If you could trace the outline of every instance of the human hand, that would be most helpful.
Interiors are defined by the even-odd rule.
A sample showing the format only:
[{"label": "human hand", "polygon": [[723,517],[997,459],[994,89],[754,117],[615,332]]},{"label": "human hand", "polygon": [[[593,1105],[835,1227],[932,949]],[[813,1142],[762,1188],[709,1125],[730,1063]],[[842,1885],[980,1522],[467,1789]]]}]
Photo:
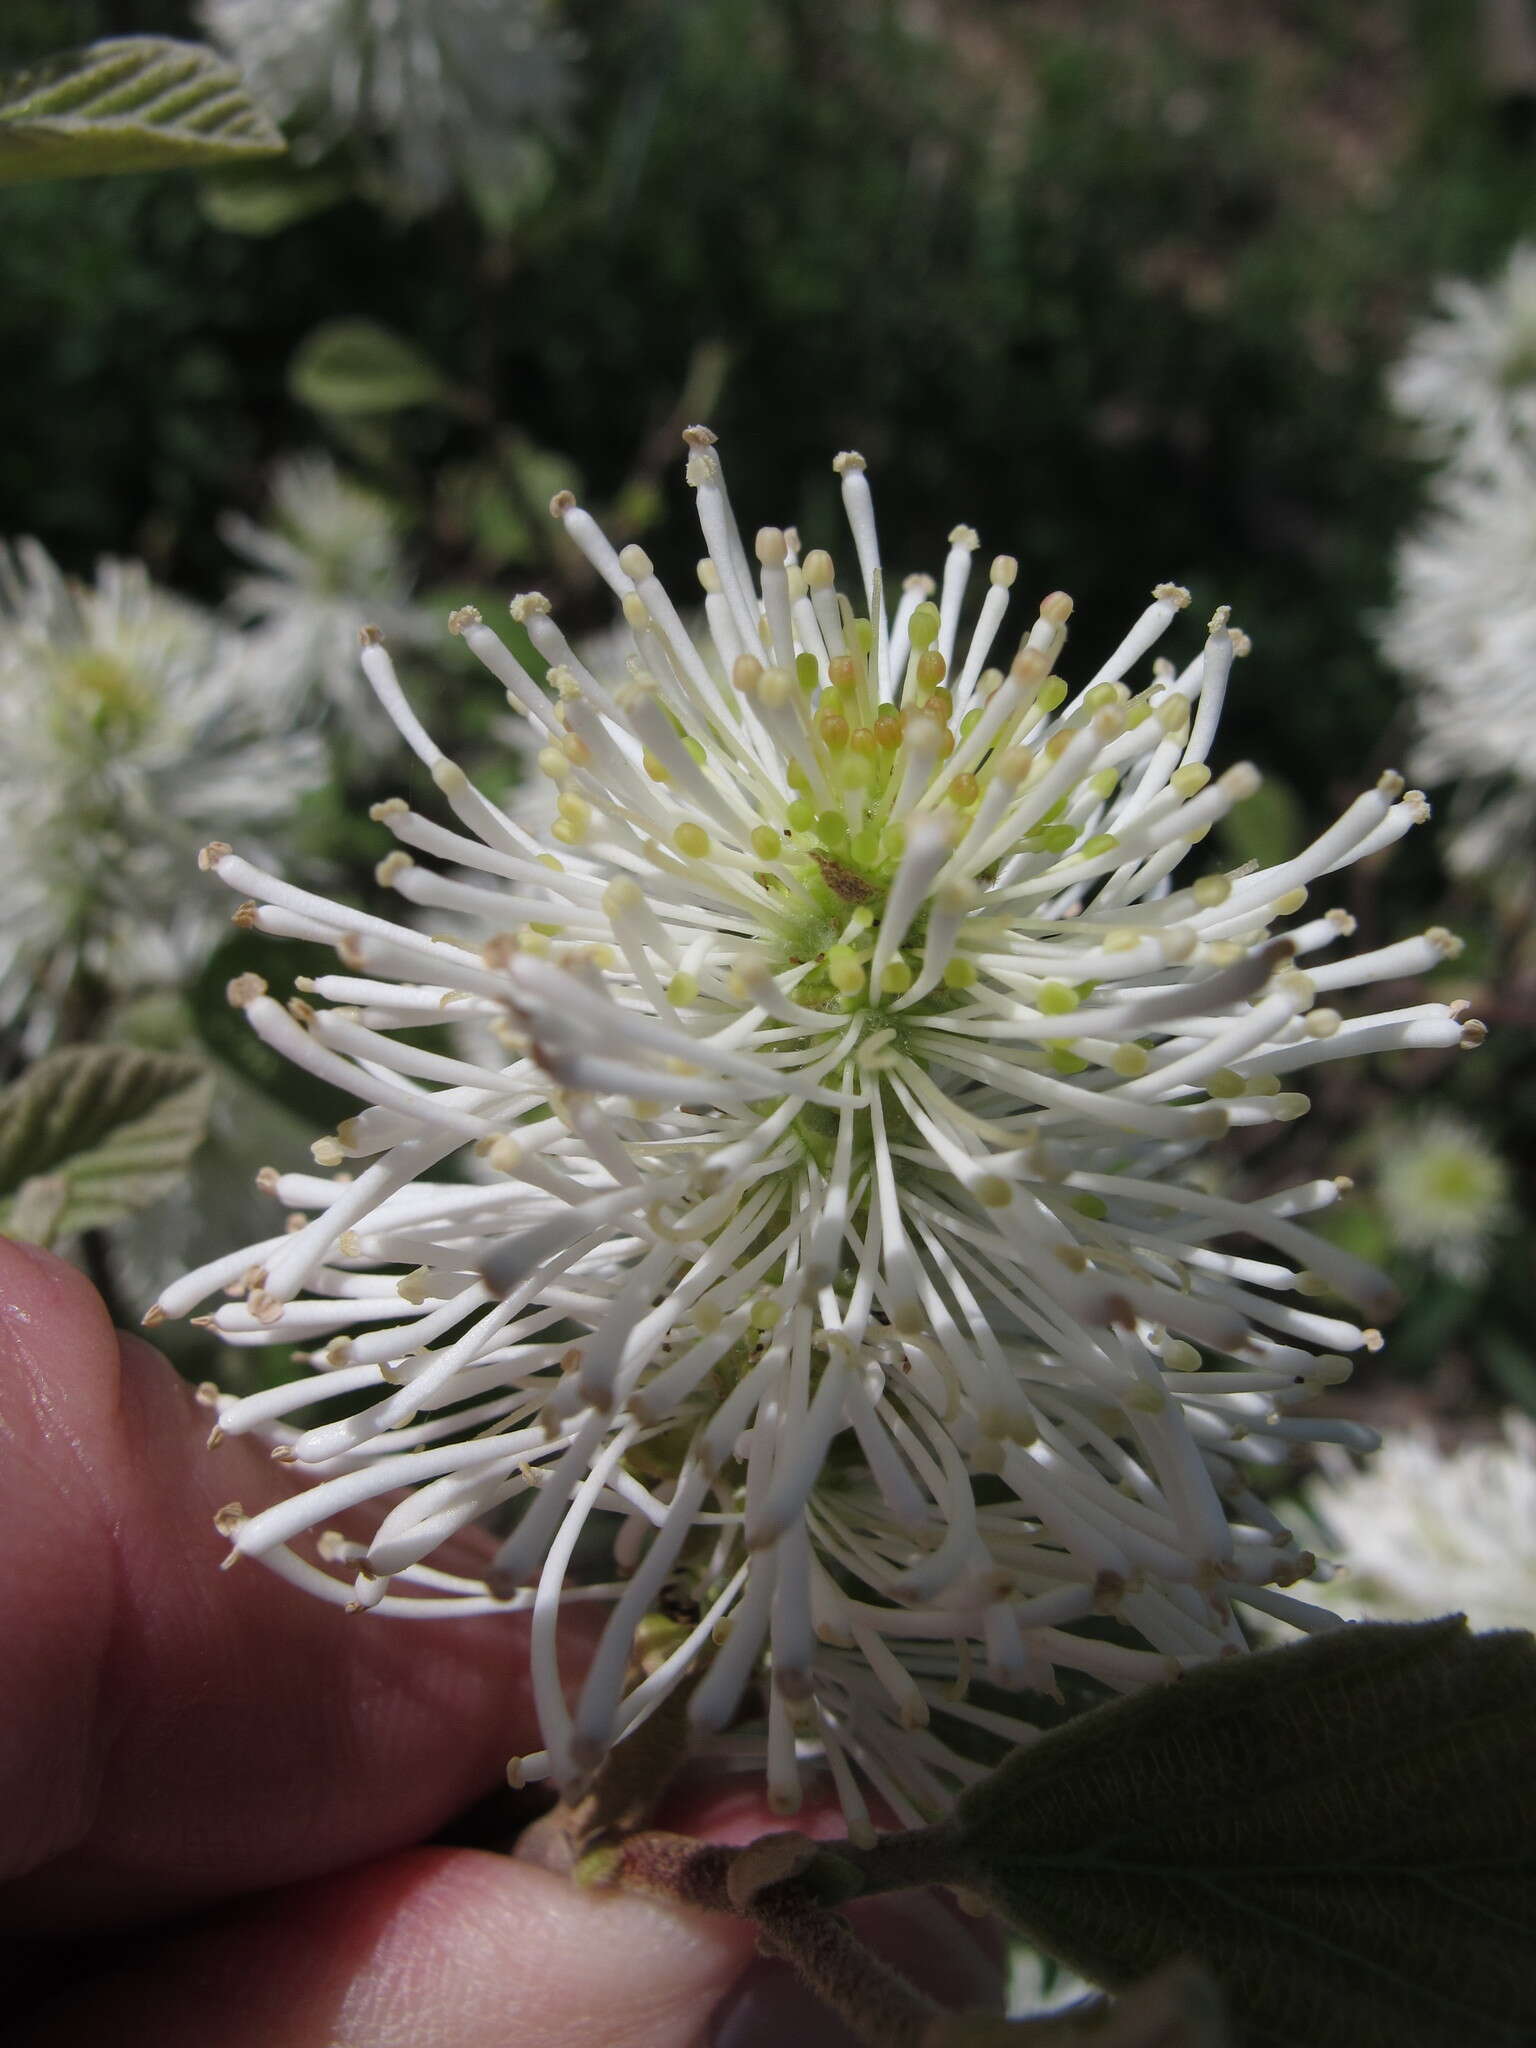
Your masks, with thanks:
[{"label": "human hand", "polygon": [[[851,2038],[780,1963],[756,1958],[748,1926],[626,1894],[592,1896],[540,1868],[477,1850],[418,1845],[499,1781],[508,1755],[538,1746],[518,1618],[417,1622],[339,1615],[255,1566],[223,1574],[214,1511],[233,1497],[254,1509],[282,1490],[281,1472],[249,1438],[206,1452],[207,1418],[165,1360],[137,1338],[115,1336],[100,1300],[76,1271],[44,1252],[0,1239],[0,1628],[7,1708],[0,1720],[0,1932],[11,1944],[6,1996],[18,2048],[97,2048],[107,2039],[174,2048],[486,2048],[690,2048],[830,2048]],[[1001,1982],[996,1951],[937,1898],[907,1893],[853,1908],[867,1938],[945,2005],[997,2008]],[[747,1840],[775,1825],[753,1794],[697,1793],[666,1822],[718,1840]],[[799,1816],[807,1833],[839,1829]]]}]

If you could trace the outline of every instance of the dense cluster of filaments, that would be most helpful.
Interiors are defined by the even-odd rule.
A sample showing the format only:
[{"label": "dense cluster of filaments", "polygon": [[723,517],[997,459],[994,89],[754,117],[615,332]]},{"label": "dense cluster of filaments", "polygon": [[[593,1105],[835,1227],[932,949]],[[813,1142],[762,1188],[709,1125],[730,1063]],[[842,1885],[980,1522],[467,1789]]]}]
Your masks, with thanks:
[{"label": "dense cluster of filaments", "polygon": [[[1368,1433],[1298,1413],[1376,1333],[1312,1299],[1333,1295],[1379,1317],[1382,1280],[1296,1220],[1336,1200],[1334,1180],[1239,1202],[1188,1163],[1226,1130],[1300,1116],[1302,1070],[1349,1053],[1473,1043],[1481,1029],[1440,1002],[1351,1016],[1337,994],[1421,974],[1453,949],[1444,932],[1337,960],[1349,917],[1301,914],[1315,881],[1394,842],[1426,809],[1389,774],[1294,859],[1175,884],[1176,866],[1259,778],[1206,765],[1232,663],[1247,645],[1220,611],[1187,667],[1146,659],[1189,596],[1165,585],[1100,670],[1075,690],[1057,674],[1072,603],[1052,593],[995,667],[1018,565],[998,556],[978,605],[966,603],[977,535],[955,528],[942,574],[886,590],[863,459],[836,459],[858,564],[850,599],[828,555],[773,527],[743,547],[710,432],[686,436],[704,543],[701,649],[639,546],[617,552],[566,493],[552,510],[618,599],[633,644],[622,674],[590,672],[534,594],[512,606],[548,671],[542,688],[471,609],[450,621],[536,730],[555,821],[538,833],[478,792],[415,720],[376,634],[361,659],[383,707],[430,771],[456,826],[391,799],[373,812],[399,843],[378,874],[416,910],[397,923],[310,895],[214,845],[203,860],[244,898],[239,922],[333,946],[341,961],[285,1006],[247,975],[230,992],[271,1047],[365,1105],[313,1149],[321,1171],[266,1174],[289,1226],[170,1287],[151,1315],[183,1315],[223,1288],[213,1325],[230,1345],[296,1345],[313,1374],[219,1406],[217,1435],[262,1430],[312,1486],[262,1513],[223,1517],[232,1545],[336,1603],[397,1617],[526,1610],[544,1750],[516,1767],[571,1788],[685,1680],[699,1744],[765,1758],[771,1800],[793,1811],[807,1764],[829,1771],[856,1833],[882,1808],[907,1823],[944,1809],[990,1739],[1029,1732],[1006,1694],[1053,1693],[1063,1670],[1123,1691],[1244,1645],[1234,1603],[1309,1626],[1331,1620],[1284,1590],[1314,1567],[1249,1482],[1301,1439],[1359,1443]],[[563,1668],[556,1619],[572,1598],[608,1603],[597,1651],[579,1679]],[[482,1579],[431,1562],[471,1522],[498,1533]],[[338,1535],[338,1517],[394,1495],[370,1542]],[[611,1568],[592,1584],[590,1522],[615,1528]]]}]

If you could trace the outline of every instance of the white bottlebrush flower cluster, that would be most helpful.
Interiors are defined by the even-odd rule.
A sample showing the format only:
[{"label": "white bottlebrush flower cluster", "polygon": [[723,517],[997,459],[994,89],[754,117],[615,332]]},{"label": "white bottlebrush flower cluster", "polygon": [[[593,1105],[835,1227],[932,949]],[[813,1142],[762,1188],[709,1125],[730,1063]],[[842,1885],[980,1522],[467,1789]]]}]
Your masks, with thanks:
[{"label": "white bottlebrush flower cluster", "polygon": [[365,751],[376,751],[388,734],[357,661],[358,616],[374,620],[392,641],[410,646],[422,642],[425,622],[410,602],[411,580],[403,559],[396,515],[385,499],[347,476],[323,453],[284,457],[272,471],[266,521],[228,512],[219,524],[224,539],[257,573],[240,576],[228,594],[230,610],[252,628],[253,654],[261,665],[270,715],[277,724],[320,715]]},{"label": "white bottlebrush flower cluster", "polygon": [[[1240,636],[1220,610],[1192,660],[1147,662],[1189,597],[1165,585],[1099,670],[1074,688],[1058,674],[1072,602],[1051,593],[995,667],[1018,567],[1000,555],[968,608],[977,534],[956,527],[939,582],[911,576],[890,601],[863,459],[836,460],[858,568],[850,599],[827,554],[774,527],[742,545],[712,433],[688,431],[712,656],[699,652],[642,549],[615,550],[568,493],[552,509],[619,601],[631,645],[624,673],[593,673],[534,594],[512,606],[550,672],[542,689],[472,609],[450,621],[535,729],[557,809],[545,840],[486,799],[418,724],[375,635],[361,659],[380,701],[455,815],[447,826],[392,798],[373,813],[399,842],[378,873],[414,910],[399,923],[312,895],[215,843],[203,863],[244,898],[237,921],[338,951],[286,1006],[248,975],[229,991],[264,1041],[364,1105],[313,1149],[321,1170],[265,1175],[287,1224],[166,1289],[149,1318],[186,1315],[223,1289],[212,1324],[231,1345],[298,1345],[313,1374],[239,1401],[216,1395],[219,1436],[262,1430],[311,1487],[261,1513],[223,1518],[234,1548],[339,1605],[406,1617],[530,1609],[532,1676],[546,1749],[518,1767],[570,1788],[683,1681],[701,1742],[762,1744],[772,1803],[793,1811],[808,1758],[829,1769],[854,1831],[868,1827],[868,1787],[904,1822],[938,1811],[976,1774],[975,1739],[1029,1732],[971,1684],[1051,1693],[1062,1669],[1126,1690],[1243,1646],[1236,1607],[1319,1626],[1333,1619],[1283,1591],[1313,1566],[1244,1475],[1312,1440],[1362,1446],[1370,1432],[1302,1414],[1391,1306],[1383,1280],[1297,1220],[1337,1199],[1332,1179],[1244,1203],[1213,1192],[1190,1162],[1225,1132],[1299,1117],[1306,1069],[1347,1054],[1478,1042],[1458,1003],[1345,1014],[1335,997],[1424,972],[1454,948],[1443,931],[1338,960],[1349,916],[1301,913],[1315,882],[1395,842],[1426,810],[1388,774],[1306,850],[1272,869],[1174,874],[1257,774],[1206,765]],[[556,1621],[568,1597],[612,1602],[580,1687],[562,1676]],[[446,1538],[487,1517],[504,1533],[482,1581],[431,1561]],[[571,1565],[594,1514],[618,1515],[613,1582],[579,1588]],[[369,1542],[338,1535],[332,1521],[380,1496],[393,1501]],[[1368,1326],[1317,1301],[1354,1301]]]},{"label": "white bottlebrush flower cluster", "polygon": [[1472,873],[1526,845],[1536,821],[1536,366],[1536,244],[1517,247],[1500,278],[1483,289],[1461,282],[1443,288],[1441,314],[1420,329],[1391,383],[1394,401],[1442,464],[1425,516],[1398,551],[1396,601],[1382,623],[1381,640],[1386,657],[1413,684],[1420,736],[1411,765],[1430,784],[1459,780],[1468,784],[1451,850],[1456,866]]},{"label": "white bottlebrush flower cluster", "polygon": [[104,560],[89,586],[68,579],[36,541],[0,547],[0,803],[7,824],[0,846],[0,1024],[21,1032],[27,1053],[46,1049],[82,976],[117,995],[177,979],[201,958],[217,926],[206,904],[189,898],[184,882],[186,859],[219,820],[237,817],[258,832],[288,812],[295,794],[321,779],[324,757],[312,739],[283,733],[266,714],[250,643],[199,608],[156,587],[141,564]]},{"label": "white bottlebrush flower cluster", "polygon": [[1470,471],[1499,468],[1515,441],[1536,447],[1536,243],[1516,245],[1499,276],[1484,287],[1455,279],[1440,286],[1438,312],[1418,328],[1390,379],[1390,393],[1398,412],[1416,426],[1425,452]]},{"label": "white bottlebrush flower cluster", "polygon": [[1424,1258],[1449,1277],[1470,1282],[1486,1269],[1492,1237],[1510,1221],[1510,1176],[1506,1164],[1482,1132],[1466,1119],[1451,1112],[1436,1112],[1389,1129],[1381,1143],[1377,1165],[1378,1198],[1395,1247]]},{"label": "white bottlebrush flower cluster", "polygon": [[460,182],[505,193],[539,176],[543,141],[561,132],[575,92],[577,47],[552,0],[202,0],[201,15],[209,34],[230,56],[254,94],[289,131],[298,153],[313,157],[343,142],[363,150],[378,196],[409,213],[441,205]]},{"label": "white bottlebrush flower cluster", "polygon": [[1504,1419],[1501,1441],[1466,1442],[1442,1451],[1429,1430],[1392,1432],[1363,1468],[1338,1451],[1324,1452],[1324,1472],[1303,1491],[1317,1541],[1336,1545],[1349,1564],[1316,1593],[1349,1618],[1412,1620],[1461,1611],[1475,1629],[1536,1628],[1536,1423],[1512,1411]]}]

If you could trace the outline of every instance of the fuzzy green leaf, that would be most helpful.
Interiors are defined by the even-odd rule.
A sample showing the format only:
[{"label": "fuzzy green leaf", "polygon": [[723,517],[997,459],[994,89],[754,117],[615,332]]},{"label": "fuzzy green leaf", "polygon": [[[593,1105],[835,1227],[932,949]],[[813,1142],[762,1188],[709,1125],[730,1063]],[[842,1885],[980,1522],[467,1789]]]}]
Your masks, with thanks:
[{"label": "fuzzy green leaf", "polygon": [[304,167],[285,162],[233,166],[217,171],[203,183],[199,195],[200,210],[212,225],[226,232],[259,239],[269,238],[349,198],[351,187],[339,173],[325,166]]},{"label": "fuzzy green leaf", "polygon": [[0,1231],[44,1245],[119,1221],[171,1191],[182,1178],[206,1128],[211,1089],[207,1071],[198,1060],[145,1052],[126,1045],[71,1047],[41,1060],[0,1094]]},{"label": "fuzzy green leaf", "polygon": [[201,45],[153,37],[127,37],[106,40],[55,55],[25,70],[0,76],[0,184],[240,162],[280,155],[286,146],[270,118],[251,100],[234,68]]},{"label": "fuzzy green leaf", "polygon": [[1473,1635],[1454,1617],[1420,1624],[1355,1623],[1296,1646],[1200,1667],[1177,1684],[1093,1710],[1022,1751],[960,1801],[957,1870],[1019,1928],[1095,1982],[1120,1987],[1184,1955],[1202,1962],[1225,1991],[1235,2040],[1247,2048],[1507,2048],[1536,2041],[1536,1978],[1528,1950],[1536,1916],[1536,1642],[1524,1632]]},{"label": "fuzzy green leaf", "polygon": [[342,418],[380,416],[413,406],[447,403],[451,398],[450,385],[429,359],[412,343],[373,322],[358,318],[324,322],[301,343],[289,366],[288,386],[295,399],[316,411]]}]

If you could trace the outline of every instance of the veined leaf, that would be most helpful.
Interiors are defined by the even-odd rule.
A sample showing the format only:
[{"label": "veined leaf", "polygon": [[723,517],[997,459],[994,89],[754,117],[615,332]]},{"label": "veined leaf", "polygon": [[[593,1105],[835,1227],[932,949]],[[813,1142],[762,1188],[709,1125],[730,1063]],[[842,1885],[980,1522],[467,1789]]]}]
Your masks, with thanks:
[{"label": "veined leaf", "polygon": [[45,1244],[120,1220],[171,1191],[182,1178],[205,1132],[212,1083],[201,1061],[118,1045],[71,1047],[44,1058],[0,1093],[0,1232]]},{"label": "veined leaf", "polygon": [[1354,1623],[1292,1647],[1200,1667],[1177,1684],[1090,1711],[1016,1755],[960,1801],[957,1873],[1026,1933],[1094,1981],[1118,1988],[1184,1955],[1202,1962],[1225,1992],[1235,2041],[1254,2048],[1506,2048],[1536,2042],[1536,1978],[1529,1947],[1536,1916],[1536,1642],[1523,1632],[1471,1635],[1460,1616],[1419,1624]]},{"label": "veined leaf", "polygon": [[424,353],[409,341],[374,322],[362,319],[341,319],[324,322],[301,342],[289,366],[288,381],[292,396],[314,410],[343,418],[385,415],[411,406],[447,403],[452,396],[448,381]]},{"label": "veined leaf", "polygon": [[0,183],[230,163],[280,155],[286,146],[274,123],[247,93],[235,69],[201,45],[150,37],[126,37],[106,40],[53,56],[25,70],[0,76]]}]

